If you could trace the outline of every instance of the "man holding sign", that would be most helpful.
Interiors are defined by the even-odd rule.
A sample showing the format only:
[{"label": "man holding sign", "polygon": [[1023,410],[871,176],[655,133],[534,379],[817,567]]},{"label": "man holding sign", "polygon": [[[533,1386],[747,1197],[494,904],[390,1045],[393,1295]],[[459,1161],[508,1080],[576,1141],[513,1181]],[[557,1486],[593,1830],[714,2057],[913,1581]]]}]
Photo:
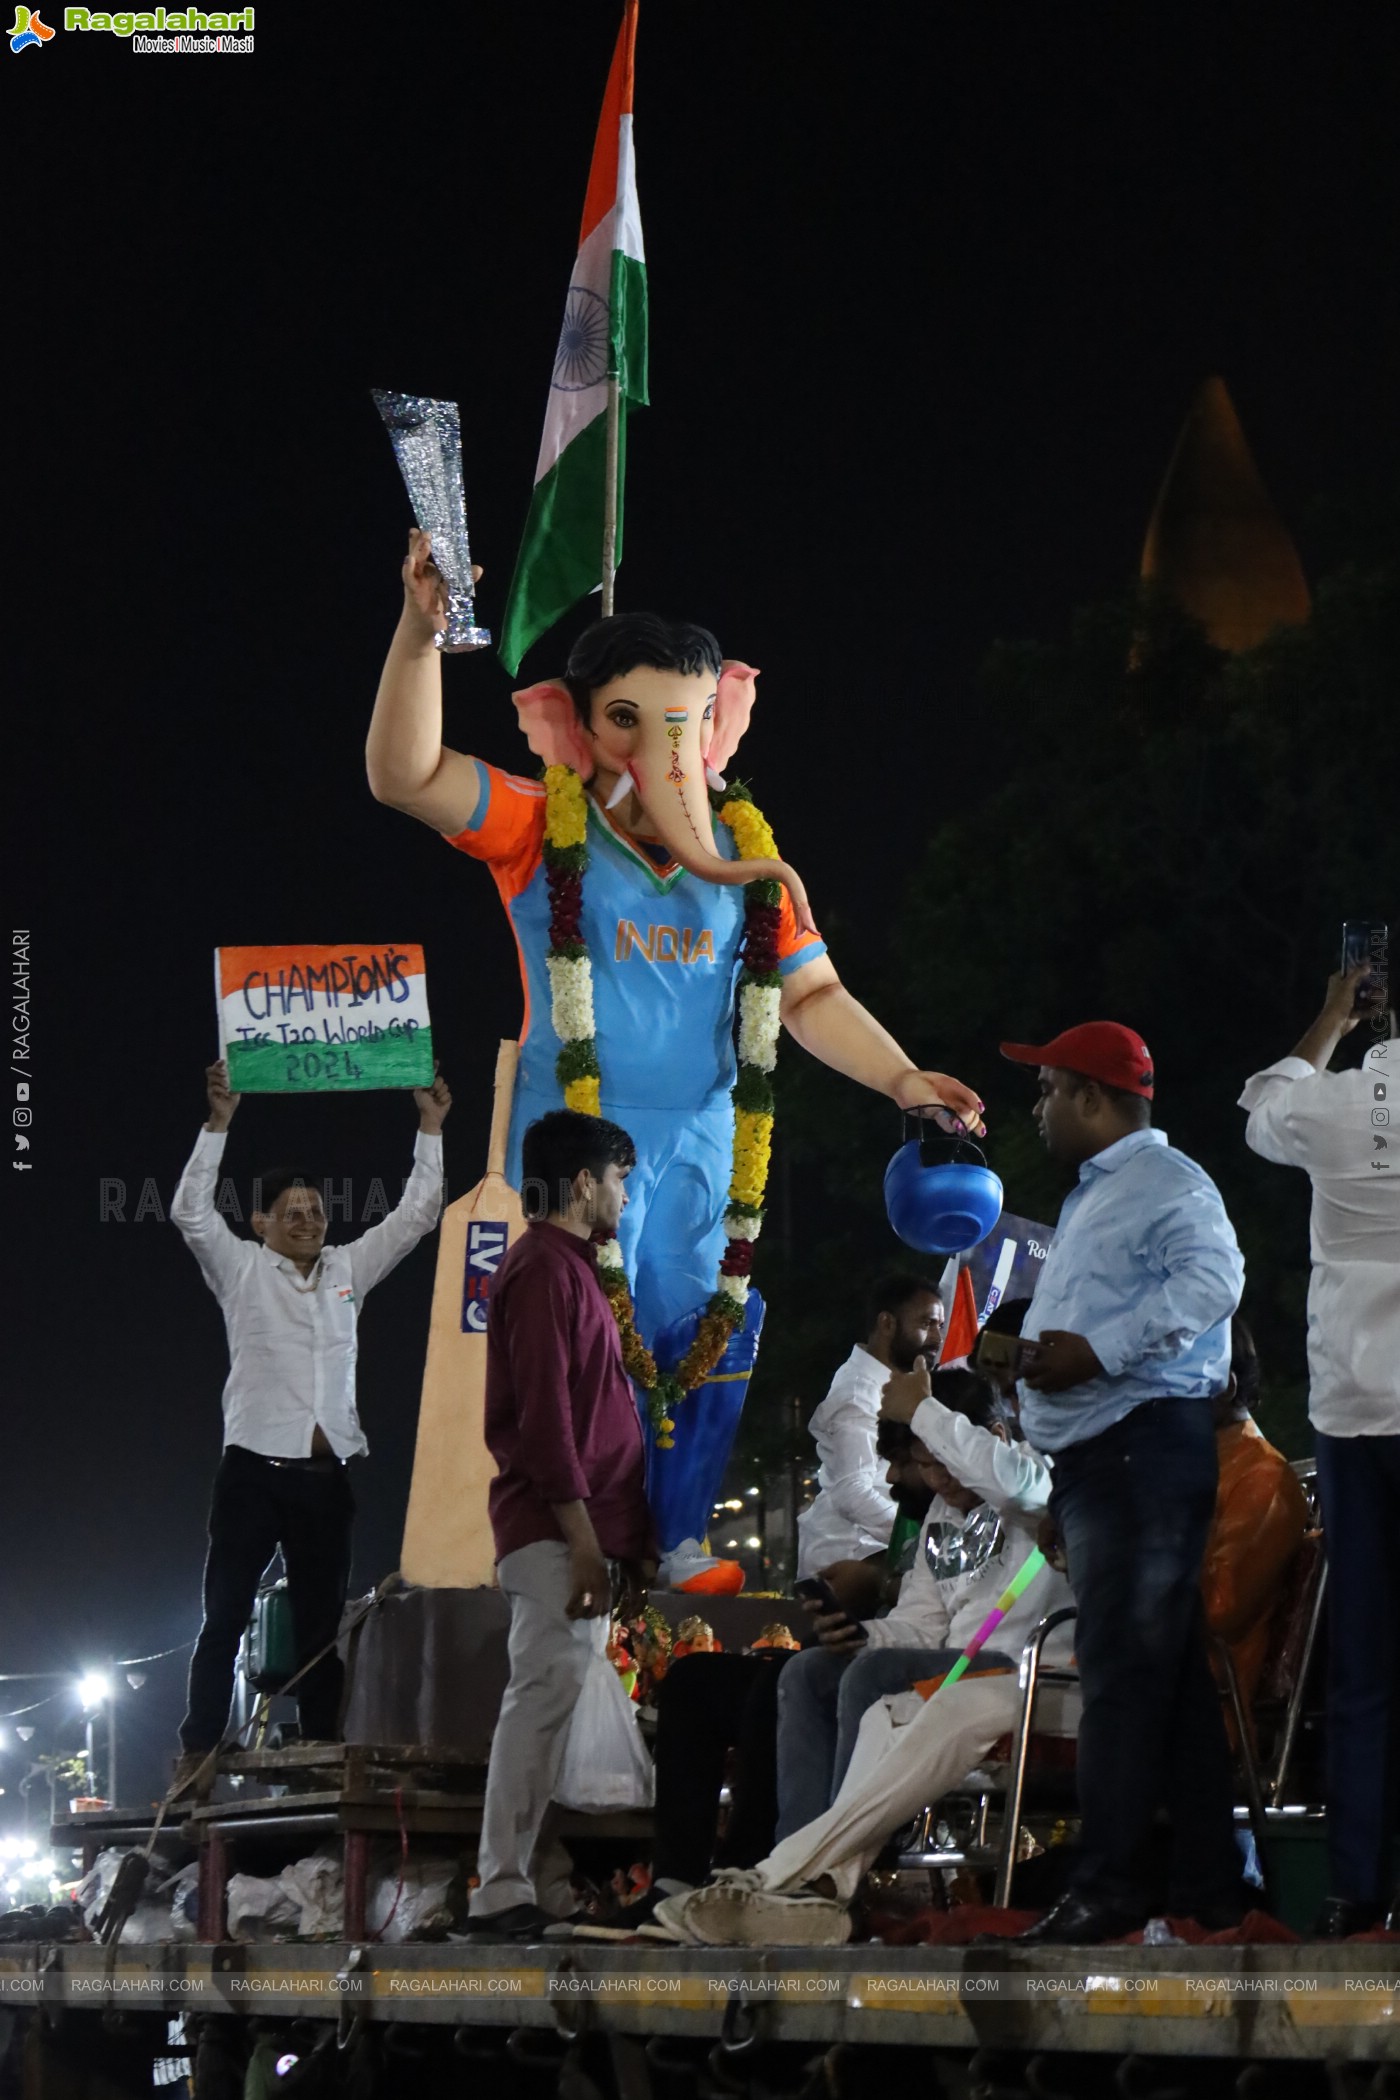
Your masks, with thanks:
[{"label": "man holding sign", "polygon": [[[285,1561],[299,1666],[335,1639],[349,1581],[353,1501],[345,1462],[368,1450],[355,1407],[357,1328],[361,1300],[438,1223],[443,1181],[441,1129],[452,1099],[443,1079],[412,1089],[420,1120],[412,1173],[398,1208],[349,1247],[325,1246],[327,1223],[319,1188],[292,1172],[262,1176],[251,1242],[238,1238],[215,1208],[215,1188],[227,1131],[241,1096],[230,1089],[227,1064],[221,1059],[206,1071],[209,1115],[177,1190],[171,1213],[224,1313],[231,1362],[224,1393],[225,1448],[213,1489],[204,1584],[204,1622],[193,1656],[177,1783],[188,1783],[224,1735],[238,1645],[253,1608],[260,1576],[279,1544]],[[302,1735],[310,1741],[336,1738],[344,1671],[333,1649],[297,1688]]]}]

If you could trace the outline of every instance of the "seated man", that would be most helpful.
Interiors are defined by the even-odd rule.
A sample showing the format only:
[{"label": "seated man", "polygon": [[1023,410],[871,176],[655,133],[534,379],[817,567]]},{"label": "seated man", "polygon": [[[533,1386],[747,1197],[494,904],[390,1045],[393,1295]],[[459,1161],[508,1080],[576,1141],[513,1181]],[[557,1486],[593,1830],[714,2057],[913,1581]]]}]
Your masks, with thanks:
[{"label": "seated man", "polygon": [[[1230,1386],[1214,1403],[1220,1473],[1215,1513],[1203,1561],[1202,1582],[1208,1630],[1228,1643],[1246,1718],[1252,1732],[1252,1703],[1269,1644],[1270,1623],[1284,1577],[1302,1541],[1308,1518],[1304,1494],[1288,1461],[1263,1438],[1251,1414],[1259,1389],[1259,1362],[1251,1331],[1237,1313],[1233,1319]],[[1237,1747],[1233,1714],[1227,1707],[1226,1720],[1233,1747]]]},{"label": "seated man", "polygon": [[[670,1937],[650,1930],[656,1903],[704,1883],[713,1865],[750,1867],[773,1848],[777,1811],[776,1754],[779,1675],[796,1657],[793,1649],[758,1649],[741,1653],[687,1655],[669,1667],[657,1694],[655,1836],[650,1887],[645,1893],[576,1928],[574,1937],[623,1940],[634,1935]],[[917,1460],[928,1456],[905,1426],[881,1421],[879,1435],[888,1489],[898,1510],[920,1525],[934,1497]],[[846,1611],[856,1614],[897,1598],[901,1571],[890,1566],[883,1586],[873,1563],[855,1560],[823,1571]],[[719,1801],[728,1768],[731,1796],[723,1837],[715,1839]]]},{"label": "seated man", "polygon": [[[656,1924],[676,1941],[706,1944],[840,1944],[850,1936],[849,1903],[863,1873],[889,1834],[958,1782],[1016,1721],[1020,1695],[1014,1661],[1035,1623],[1071,1601],[1064,1579],[1048,1569],[1031,1582],[998,1631],[999,1650],[983,1649],[970,1675],[924,1700],[909,1692],[876,1701],[861,1719],[855,1752],[831,1808],[783,1840],[754,1870],[724,1872],[703,1889],[657,1905]],[[1012,1445],[931,1397],[926,1377],[891,1380],[886,1405],[913,1416],[912,1427],[932,1456],[923,1470],[946,1502],[951,1488],[984,1501],[1005,1520],[1002,1537],[975,1575],[946,1575],[939,1588],[957,1598],[937,1676],[944,1675],[1034,1547],[1034,1534],[1049,1493],[1048,1467],[1029,1447]],[[1047,1661],[1066,1660],[1073,1636],[1064,1627],[1046,1644]],[[937,1501],[924,1535],[939,1552]],[[828,1881],[837,1900],[810,1887],[820,1876]]]},{"label": "seated man", "polygon": [[[840,1786],[852,1753],[862,1713],[876,1700],[949,1666],[950,1626],[968,1623],[961,1594],[996,1551],[1000,1527],[996,1511],[939,1467],[929,1477],[936,1496],[896,1606],[886,1615],[857,1620],[844,1614],[822,1616],[812,1604],[818,1640],[788,1667],[779,1694],[778,1771],[778,1834],[781,1839],[822,1813]],[[980,1382],[963,1370],[930,1373],[920,1367],[918,1391],[938,1393],[940,1414],[959,1413],[990,1430],[994,1414]],[[934,1454],[923,1450],[926,1473]]]},{"label": "seated man", "polygon": [[875,1440],[881,1390],[891,1369],[907,1372],[927,1348],[937,1358],[944,1314],[935,1284],[902,1272],[885,1278],[871,1292],[868,1332],[836,1374],[827,1395],[814,1412],[809,1427],[817,1447],[819,1493],[798,1519],[798,1577],[808,1577],[839,1560],[879,1558],[888,1544],[896,1512],[885,1485]]}]

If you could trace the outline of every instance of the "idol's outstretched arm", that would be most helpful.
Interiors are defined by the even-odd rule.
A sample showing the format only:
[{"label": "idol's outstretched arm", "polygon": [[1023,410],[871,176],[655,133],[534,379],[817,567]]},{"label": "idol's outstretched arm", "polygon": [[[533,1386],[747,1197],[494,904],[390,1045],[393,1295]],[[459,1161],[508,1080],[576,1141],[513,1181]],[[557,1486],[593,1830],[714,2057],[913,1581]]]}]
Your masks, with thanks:
[{"label": "idol's outstretched arm", "polygon": [[377,800],[401,810],[453,838],[471,821],[481,791],[475,760],[442,744],[441,662],[433,636],[446,625],[445,585],[431,558],[431,537],[416,529],[410,532],[408,554],[403,566],[404,607],[384,664],[367,741],[366,760],[370,789]]},{"label": "idol's outstretched arm", "polygon": [[980,1101],[973,1091],[944,1073],[920,1071],[878,1021],[844,988],[830,959],[822,955],[793,972],[784,982],[780,1010],[782,1023],[805,1050],[834,1069],[887,1096],[905,1109],[937,1104],[977,1135],[983,1132]]}]

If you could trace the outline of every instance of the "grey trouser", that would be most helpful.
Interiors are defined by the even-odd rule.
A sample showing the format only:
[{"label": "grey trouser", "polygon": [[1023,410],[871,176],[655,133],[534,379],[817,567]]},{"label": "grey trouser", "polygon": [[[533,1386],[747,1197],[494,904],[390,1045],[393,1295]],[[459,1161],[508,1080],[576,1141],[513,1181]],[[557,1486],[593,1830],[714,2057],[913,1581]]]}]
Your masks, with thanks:
[{"label": "grey trouser", "polygon": [[470,1915],[481,1918],[529,1902],[562,1917],[574,1908],[568,1880],[570,1861],[564,1846],[553,1835],[552,1799],[573,1713],[592,1654],[589,1621],[564,1616],[569,1596],[569,1548],[560,1541],[539,1541],[507,1555],[497,1564],[498,1583],[510,1603],[509,1680],[492,1740],[478,1859],[480,1885],[471,1895]]}]

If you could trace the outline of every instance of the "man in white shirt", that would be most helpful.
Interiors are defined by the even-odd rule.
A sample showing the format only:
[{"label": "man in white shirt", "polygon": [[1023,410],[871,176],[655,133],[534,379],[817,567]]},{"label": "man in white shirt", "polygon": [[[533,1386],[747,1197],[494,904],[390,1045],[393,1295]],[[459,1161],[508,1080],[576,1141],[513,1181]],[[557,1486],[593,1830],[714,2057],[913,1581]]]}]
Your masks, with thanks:
[{"label": "man in white shirt", "polygon": [[827,1394],[808,1424],[817,1447],[819,1493],[798,1519],[798,1577],[812,1577],[839,1560],[876,1558],[887,1548],[897,1511],[885,1483],[885,1465],[875,1447],[882,1388],[891,1370],[908,1371],[926,1350],[935,1363],[941,1346],[944,1314],[937,1287],[925,1279],[902,1273],[886,1277],[871,1291],[869,1332],[836,1374]]},{"label": "man in white shirt", "polygon": [[[265,1174],[257,1185],[261,1207],[252,1213],[253,1242],[236,1236],[214,1204],[227,1130],[239,1103],[222,1060],[206,1070],[209,1115],[176,1192],[171,1214],[224,1314],[231,1363],[224,1391],[225,1444],[211,1499],[202,1628],[194,1651],[175,1782],[187,1785],[222,1738],[228,1717],[237,1647],[250,1616],[262,1572],[280,1544],[285,1564],[299,1665],[335,1638],[349,1582],[353,1501],[345,1461],[368,1450],[356,1410],[355,1373],[359,1303],[437,1222],[442,1202],[442,1125],[452,1100],[444,1080],[413,1091],[420,1118],[412,1173],[397,1209],[349,1247],[325,1247],[327,1222],[318,1188],[293,1173]],[[333,1649],[297,1687],[301,1732],[307,1741],[336,1738],[344,1670]]]},{"label": "man in white shirt", "polygon": [[[1321,1013],[1290,1054],[1249,1079],[1239,1101],[1249,1113],[1246,1141],[1263,1159],[1304,1169],[1312,1180],[1311,1273],[1308,1301],[1309,1414],[1313,1424],[1329,1566],[1329,1672],[1327,1710],[1328,1825],[1331,1893],[1315,1929],[1320,1937],[1339,1938],[1375,1925],[1385,1907],[1387,1858],[1396,1828],[1390,1745],[1400,1724],[1400,1591],[1393,1540],[1400,1503],[1400,1043],[1378,1033],[1359,1068],[1333,1073],[1326,1068],[1340,1041],[1357,1024],[1356,998],[1369,970],[1365,964],[1331,977]],[[1372,1018],[1389,1031],[1382,998]]]},{"label": "man in white shirt", "polygon": [[[908,1422],[925,1458],[920,1470],[936,1490],[913,1567],[895,1612],[866,1626],[871,1639],[900,1640],[899,1615],[907,1610],[940,1652],[886,1682],[864,1710],[849,1767],[829,1808],[783,1838],[756,1868],[723,1870],[705,1887],[656,1906],[655,1929],[677,1941],[733,1945],[844,1943],[850,1932],[849,1906],[859,1882],[885,1839],[923,1807],[957,1785],[1016,1720],[1019,1707],[1018,1660],[1027,1638],[1044,1616],[1073,1602],[1063,1576],[1048,1568],[1029,1583],[965,1678],[922,1701],[911,1681],[944,1676],[1031,1552],[1050,1491],[1050,1471],[1040,1455],[933,1398],[933,1389],[965,1374],[951,1372],[932,1382],[918,1370],[889,1380],[884,1401],[888,1420]],[[1048,1637],[1046,1661],[1067,1662],[1073,1634],[1067,1625]],[[1073,1721],[1047,1692],[1041,1726]],[[799,1656],[784,1671],[779,1694],[801,1662]],[[973,1536],[990,1522],[990,1538]]]},{"label": "man in white shirt", "polygon": [[[819,1644],[794,1658],[785,1669],[778,1694],[778,1836],[781,1841],[820,1816],[842,1785],[865,1710],[887,1695],[946,1670],[985,1616],[1010,1574],[987,1594],[1003,1555],[1003,1505],[1040,1516],[1049,1497],[1049,1473],[1041,1461],[1009,1446],[1001,1429],[992,1430],[993,1408],[979,1380],[963,1370],[929,1374],[923,1368],[890,1381],[893,1389],[913,1392],[905,1419],[922,1403],[925,1422],[947,1448],[972,1453],[996,1491],[989,1497],[983,1478],[967,1481],[944,1462],[941,1449],[914,1429],[935,1497],[896,1605],[887,1615],[859,1621],[839,1615],[816,1618]],[[1012,1617],[1004,1655],[1014,1657],[1025,1636],[1020,1619]]]}]

